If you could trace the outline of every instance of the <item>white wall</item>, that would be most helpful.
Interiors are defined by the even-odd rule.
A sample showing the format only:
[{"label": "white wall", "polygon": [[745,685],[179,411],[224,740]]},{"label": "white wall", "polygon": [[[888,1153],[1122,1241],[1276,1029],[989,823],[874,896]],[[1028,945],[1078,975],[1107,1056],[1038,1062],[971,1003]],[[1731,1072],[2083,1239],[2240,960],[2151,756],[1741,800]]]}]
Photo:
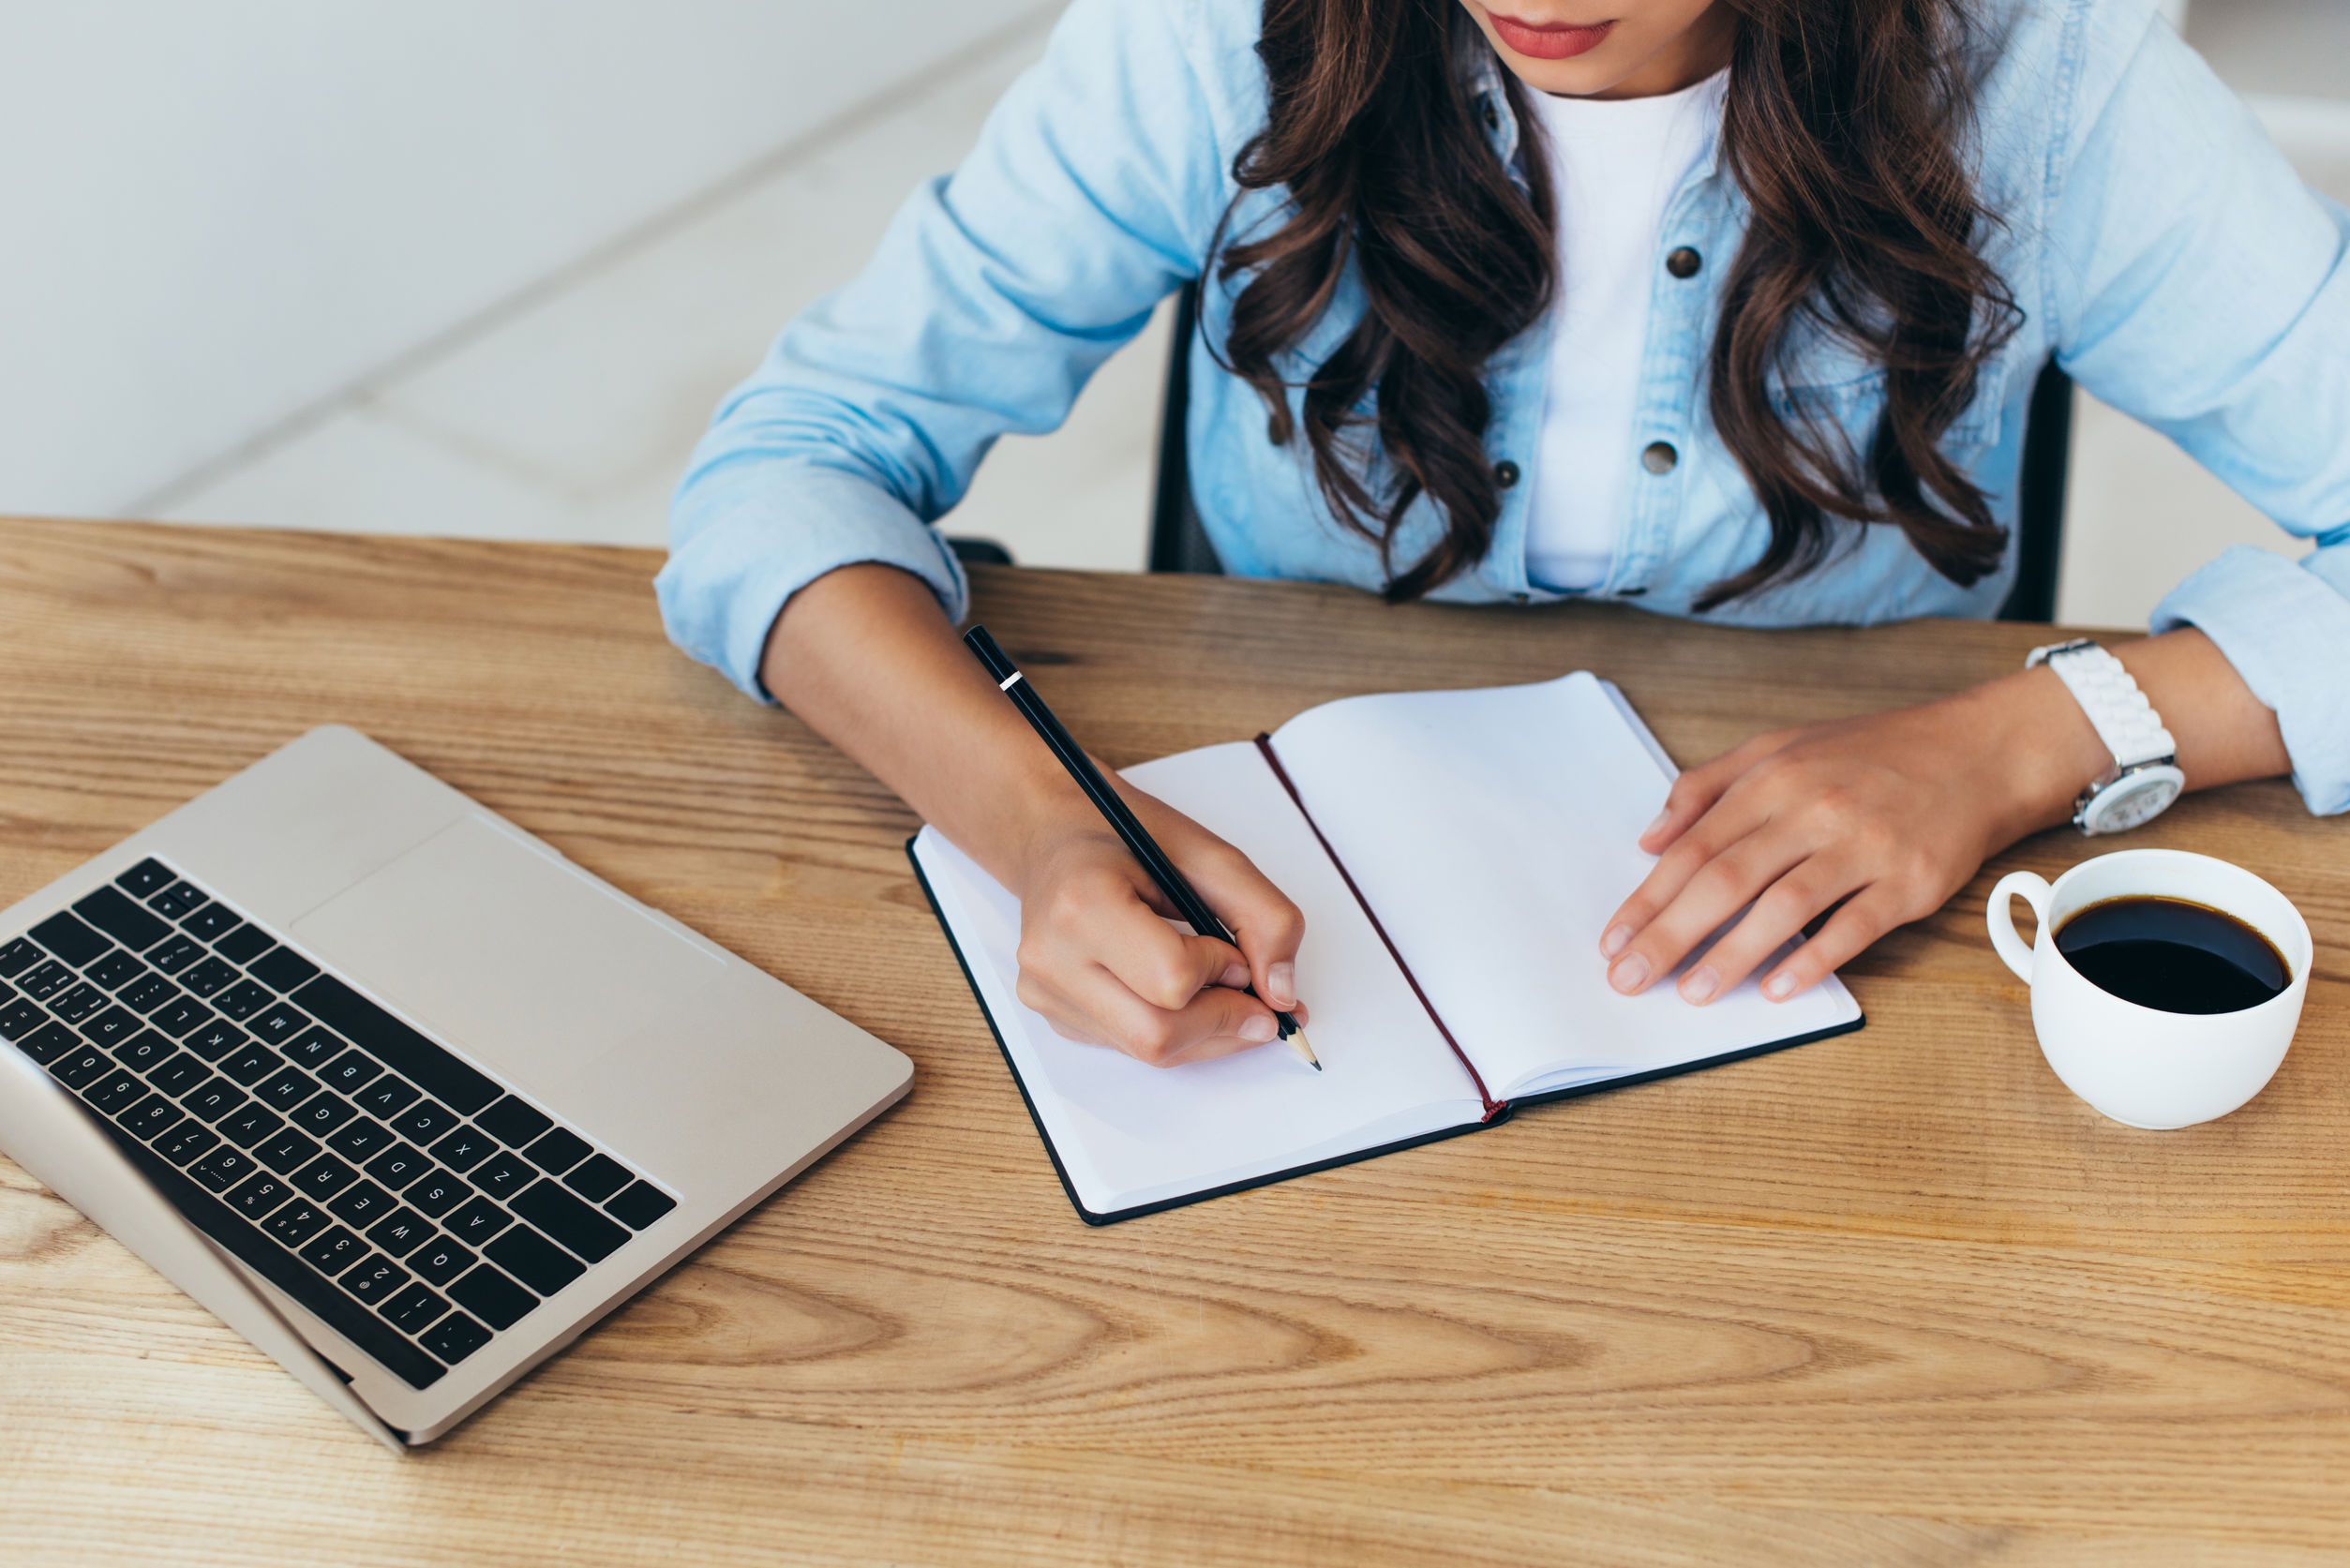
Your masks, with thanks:
[{"label": "white wall", "polygon": [[322,397],[392,363],[828,121],[1038,9],[1037,0],[892,0],[887,7],[826,0],[9,0],[0,6],[0,512],[107,513],[140,506]]}]

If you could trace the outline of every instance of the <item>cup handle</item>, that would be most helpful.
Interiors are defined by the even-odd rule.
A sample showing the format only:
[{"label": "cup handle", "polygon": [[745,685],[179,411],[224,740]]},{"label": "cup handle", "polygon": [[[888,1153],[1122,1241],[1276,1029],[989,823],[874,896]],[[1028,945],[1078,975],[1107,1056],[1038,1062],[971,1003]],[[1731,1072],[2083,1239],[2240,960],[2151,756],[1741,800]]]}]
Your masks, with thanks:
[{"label": "cup handle", "polygon": [[2032,982],[2033,948],[2025,942],[2014,926],[2011,900],[2019,894],[2029,903],[2043,928],[2047,922],[2051,887],[2043,877],[2029,872],[2014,872],[2004,876],[1994,889],[1986,905],[1986,918],[1993,946],[2009,968],[2028,986]]}]

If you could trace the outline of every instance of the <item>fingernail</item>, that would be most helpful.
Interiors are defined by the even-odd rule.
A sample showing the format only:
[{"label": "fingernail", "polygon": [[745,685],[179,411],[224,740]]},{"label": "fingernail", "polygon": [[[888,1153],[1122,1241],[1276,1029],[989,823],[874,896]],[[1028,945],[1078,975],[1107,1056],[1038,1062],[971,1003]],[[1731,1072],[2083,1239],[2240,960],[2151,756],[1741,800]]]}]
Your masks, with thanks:
[{"label": "fingernail", "polygon": [[1769,977],[1760,989],[1766,999],[1776,1002],[1784,1000],[1792,994],[1797,987],[1797,978],[1792,973],[1782,971]]},{"label": "fingernail", "polygon": [[1679,987],[1683,999],[1694,1005],[1702,1005],[1713,998],[1720,987],[1720,977],[1711,965],[1701,965],[1684,977]]},{"label": "fingernail", "polygon": [[1238,1030],[1240,1038],[1258,1043],[1270,1042],[1276,1036],[1279,1026],[1270,1015],[1258,1014],[1247,1019]]},{"label": "fingernail", "polygon": [[1245,965],[1236,962],[1228,965],[1220,977],[1219,983],[1227,988],[1239,989],[1247,986],[1249,979],[1249,973]]},{"label": "fingernail", "polygon": [[1651,965],[1646,957],[1637,952],[1631,952],[1619,959],[1609,970],[1608,978],[1611,986],[1622,993],[1634,994],[1647,980],[1651,973]]},{"label": "fingernail", "polygon": [[1608,928],[1599,945],[1603,957],[1612,960],[1630,943],[1636,933],[1632,927],[1624,923],[1619,923]]},{"label": "fingernail", "polygon": [[1295,1000],[1295,967],[1291,962],[1280,962],[1269,966],[1267,972],[1267,989],[1270,993],[1265,999],[1278,1008],[1286,1008],[1294,1005]]},{"label": "fingernail", "polygon": [[1667,825],[1670,817],[1670,810],[1668,808],[1660,813],[1640,833],[1639,837],[1642,841],[1654,834]]}]

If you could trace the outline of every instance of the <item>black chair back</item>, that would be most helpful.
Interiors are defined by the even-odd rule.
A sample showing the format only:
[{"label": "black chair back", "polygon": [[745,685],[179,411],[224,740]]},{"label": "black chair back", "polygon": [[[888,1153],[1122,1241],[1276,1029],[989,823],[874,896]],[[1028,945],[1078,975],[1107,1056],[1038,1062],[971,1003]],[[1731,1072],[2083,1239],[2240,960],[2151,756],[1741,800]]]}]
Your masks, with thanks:
[{"label": "black chair back", "polygon": [[[2073,382],[2053,362],[2041,371],[2030,400],[2022,462],[2018,513],[2019,558],[2017,577],[1998,614],[2000,620],[2045,622],[2053,620],[2059,563],[2073,407]],[[1190,343],[1198,329],[1198,285],[1188,283],[1178,296],[1174,339],[1165,379],[1148,565],[1149,571],[1220,575],[1222,567],[1200,523],[1189,485],[1186,426]]]}]

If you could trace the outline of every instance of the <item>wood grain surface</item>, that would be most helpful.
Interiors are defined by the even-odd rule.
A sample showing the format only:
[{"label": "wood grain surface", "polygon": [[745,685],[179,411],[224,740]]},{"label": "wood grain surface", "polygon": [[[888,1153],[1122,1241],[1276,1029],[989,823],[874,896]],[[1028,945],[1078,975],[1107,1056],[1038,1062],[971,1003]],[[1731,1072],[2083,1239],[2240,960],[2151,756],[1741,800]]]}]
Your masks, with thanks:
[{"label": "wood grain surface", "polygon": [[[1871,1019],[1862,1033],[1678,1080],[1533,1111],[1490,1132],[1100,1231],[1074,1217],[902,854],[907,811],[786,714],[752,704],[663,640],[645,552],[31,521],[0,525],[0,903],[22,896],[308,726],[346,721],[911,1054],[920,1076],[908,1100],[441,1443],[394,1460],[78,1215],[0,1159],[0,1561],[232,1563],[2073,1563],[2339,1561],[2350,1545],[2350,838],[2276,782],[2191,798],[2132,841],[2223,854],[2277,883],[2308,916],[2320,954],[2297,1046],[2266,1093],[2216,1125],[2149,1134],[2103,1121],[2054,1080],[2031,1039],[2023,990],[1990,953],[1980,911],[1993,879],[2018,866],[2055,875],[2091,847],[2061,832],[2002,855],[1938,917],[1886,939],[1845,972]],[[1247,735],[1347,693],[1537,679],[1582,666],[1615,679],[1684,763],[1766,727],[1917,701],[2011,669],[2045,628],[1931,621],[1867,631],[1735,632],[1607,607],[1400,608],[1321,587],[982,569],[977,609],[1082,738],[1117,764]]]}]

